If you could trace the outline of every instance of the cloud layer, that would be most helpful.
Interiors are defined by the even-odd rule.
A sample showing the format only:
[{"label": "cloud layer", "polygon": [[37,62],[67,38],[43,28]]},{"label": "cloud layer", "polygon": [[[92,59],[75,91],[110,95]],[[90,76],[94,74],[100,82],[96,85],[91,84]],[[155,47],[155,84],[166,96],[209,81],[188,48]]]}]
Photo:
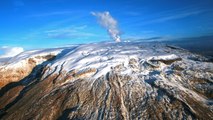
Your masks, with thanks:
[{"label": "cloud layer", "polygon": [[3,55],[0,55],[0,58],[4,58],[11,57],[15,56],[24,51],[25,50],[21,47],[14,47],[2,46],[4,47],[0,47],[0,51],[3,51]]},{"label": "cloud layer", "polygon": [[117,21],[111,16],[109,12],[91,12],[92,15],[97,17],[99,23],[102,27],[106,28],[111,38],[117,42],[120,42],[121,41],[120,36],[120,32],[117,26]]}]

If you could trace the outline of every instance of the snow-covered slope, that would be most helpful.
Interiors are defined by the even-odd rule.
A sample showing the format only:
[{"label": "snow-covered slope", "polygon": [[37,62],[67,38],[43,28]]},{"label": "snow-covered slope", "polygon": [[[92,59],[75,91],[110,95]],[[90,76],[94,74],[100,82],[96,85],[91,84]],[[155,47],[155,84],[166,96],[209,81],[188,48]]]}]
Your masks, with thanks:
[{"label": "snow-covered slope", "polygon": [[[0,103],[5,103],[0,106],[2,118],[7,119],[13,119],[17,117],[21,119],[27,119],[31,118],[40,119],[61,119],[65,118],[74,119],[138,119],[203,119],[213,119],[213,108],[212,104],[213,92],[213,63],[206,58],[199,55],[193,54],[183,49],[163,44],[159,44],[138,42],[123,42],[119,43],[98,43],[77,45],[73,46],[60,48],[29,51],[24,52],[5,62],[0,65],[1,89]],[[7,102],[4,101],[9,97],[5,95],[12,94]],[[11,86],[11,82],[15,82]]]}]

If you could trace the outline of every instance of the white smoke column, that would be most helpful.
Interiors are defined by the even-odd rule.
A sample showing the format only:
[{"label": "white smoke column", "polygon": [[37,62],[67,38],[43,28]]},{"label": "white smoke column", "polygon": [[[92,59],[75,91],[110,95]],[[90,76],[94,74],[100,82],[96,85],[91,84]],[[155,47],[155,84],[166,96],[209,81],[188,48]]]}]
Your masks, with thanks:
[{"label": "white smoke column", "polygon": [[116,42],[120,42],[121,41],[120,38],[120,32],[117,26],[117,21],[111,16],[109,12],[92,12],[90,13],[98,18],[98,20],[99,24],[105,28],[106,28],[108,32],[112,39],[116,41]]}]

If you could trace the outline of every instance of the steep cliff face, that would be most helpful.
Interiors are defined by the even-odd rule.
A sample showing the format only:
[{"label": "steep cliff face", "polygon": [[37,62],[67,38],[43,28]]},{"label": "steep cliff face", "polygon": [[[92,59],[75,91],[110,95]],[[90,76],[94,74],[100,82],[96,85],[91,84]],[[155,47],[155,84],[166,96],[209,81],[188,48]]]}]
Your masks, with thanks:
[{"label": "steep cliff face", "polygon": [[[4,83],[0,90],[0,115],[1,119],[46,119],[128,119],[206,119],[213,119],[213,63],[209,62],[207,58],[193,54],[185,50],[171,46],[158,44],[142,43],[139,42],[135,43],[102,43],[72,46],[70,47],[36,51],[28,51],[17,56],[1,66],[1,83]],[[17,71],[21,68],[26,71],[22,74],[11,72],[10,76],[20,76],[15,78],[3,77],[7,73],[10,66],[13,66],[13,70]],[[32,64],[29,63],[29,60],[33,60]],[[24,66],[26,63],[28,67]]]}]

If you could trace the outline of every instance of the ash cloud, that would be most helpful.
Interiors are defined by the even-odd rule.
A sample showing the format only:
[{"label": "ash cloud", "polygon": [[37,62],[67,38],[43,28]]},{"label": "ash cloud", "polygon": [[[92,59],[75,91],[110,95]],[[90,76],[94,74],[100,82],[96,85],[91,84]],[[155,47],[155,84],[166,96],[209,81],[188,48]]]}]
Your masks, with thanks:
[{"label": "ash cloud", "polygon": [[108,11],[104,12],[91,12],[92,15],[96,17],[97,17],[99,24],[106,29],[107,29],[108,33],[113,40],[117,42],[120,42],[121,40],[120,36],[120,32],[117,25],[117,21],[112,17]]}]

